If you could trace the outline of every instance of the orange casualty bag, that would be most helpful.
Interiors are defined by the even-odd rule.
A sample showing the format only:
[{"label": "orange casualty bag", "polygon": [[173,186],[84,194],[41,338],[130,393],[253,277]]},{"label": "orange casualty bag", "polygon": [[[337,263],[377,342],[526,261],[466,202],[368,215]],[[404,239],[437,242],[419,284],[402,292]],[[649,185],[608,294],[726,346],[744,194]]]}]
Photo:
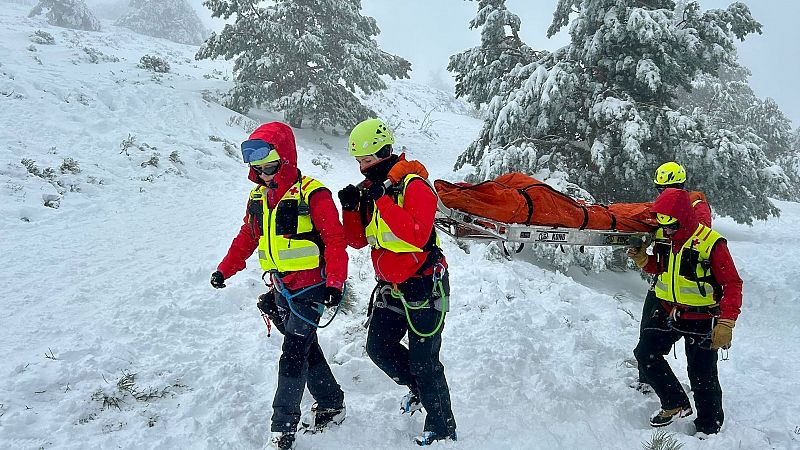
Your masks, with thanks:
[{"label": "orange casualty bag", "polygon": [[472,185],[464,183],[455,184],[437,179],[434,184],[440,199],[446,207],[505,223],[518,223],[541,226],[604,230],[631,231],[654,231],[658,226],[650,211],[651,203],[617,203],[606,206],[597,204],[584,204],[540,181],[522,173],[509,173],[495,179]]}]

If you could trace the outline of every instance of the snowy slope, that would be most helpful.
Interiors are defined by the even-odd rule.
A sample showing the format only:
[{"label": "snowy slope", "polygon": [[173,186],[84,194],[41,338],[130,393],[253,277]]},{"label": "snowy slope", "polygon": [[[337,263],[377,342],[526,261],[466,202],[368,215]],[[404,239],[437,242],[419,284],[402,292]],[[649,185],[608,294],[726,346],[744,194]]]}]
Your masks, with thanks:
[{"label": "snowy slope", "polygon": [[[72,32],[25,17],[26,7],[4,3],[0,23],[0,250],[3,262],[0,290],[0,448],[209,448],[261,449],[267,440],[281,339],[275,334],[270,339],[254,305],[263,288],[255,259],[222,290],[212,290],[207,281],[240,225],[249,185],[235,149],[256,122],[280,118],[270,113],[253,113],[250,120],[203,98],[228,87],[229,63],[193,60],[194,48],[141,36],[107,24],[101,33]],[[625,361],[631,359],[646,285],[636,273],[556,273],[524,256],[509,263],[493,247],[470,245],[468,254],[446,238],[443,244],[452,269],[453,293],[442,352],[461,440],[439,448],[490,449],[639,448],[652,434],[647,418],[658,402],[627,387],[636,372]],[[798,297],[790,282],[799,278],[794,231],[800,216],[800,204],[779,202],[783,217],[748,228],[723,218],[714,223],[727,238],[745,283],[745,303],[729,360],[719,364],[728,420],[721,434],[703,442],[691,437],[688,421],[670,427],[685,448],[800,449],[798,326]],[[346,394],[348,417],[341,427],[323,435],[299,437],[298,449],[364,449],[415,448],[410,439],[422,428],[422,417],[400,417],[397,404],[404,392],[370,362],[364,351],[365,331],[361,326],[373,275],[367,251],[351,251],[350,276],[357,307],[320,332],[320,341]],[[481,128],[469,108],[432,89],[401,80],[370,100],[395,128],[399,145],[427,164],[434,178],[458,178],[450,172],[455,158]],[[300,168],[336,190],[359,178],[355,163],[346,155],[345,138],[298,130]],[[156,76],[135,66],[143,54],[160,54],[170,62],[173,73]],[[29,36],[38,29],[54,35],[55,45],[32,44]],[[78,162],[80,173],[59,170],[66,157]],[[674,367],[687,383],[680,345]],[[41,177],[29,173],[20,160],[33,159]],[[156,153],[160,154],[157,166],[144,164]],[[121,146],[135,135],[127,156]]]}]

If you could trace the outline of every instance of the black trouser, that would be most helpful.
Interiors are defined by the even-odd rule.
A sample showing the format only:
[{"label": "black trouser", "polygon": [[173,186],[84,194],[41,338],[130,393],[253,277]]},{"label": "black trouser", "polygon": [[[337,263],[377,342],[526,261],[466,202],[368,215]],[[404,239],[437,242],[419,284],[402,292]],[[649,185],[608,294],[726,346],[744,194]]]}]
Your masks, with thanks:
[{"label": "black trouser", "polygon": [[[644,301],[640,323],[639,343],[641,342],[643,333],[647,323],[656,311],[659,306],[659,301],[655,295],[655,291],[651,289],[648,292]],[[643,370],[641,365],[638,365],[638,382],[649,384]]]},{"label": "black trouser", "polygon": [[[456,424],[452,411],[449,389],[439,355],[442,340],[441,336],[444,326],[434,335],[424,338],[409,330],[409,326],[405,315],[390,308],[373,308],[368,333],[366,349],[373,362],[399,385],[404,385],[418,395],[427,413],[423,431],[431,431],[443,436],[448,436],[455,432]],[[420,302],[431,297],[433,284],[429,277],[411,279],[398,286],[407,302]],[[440,319],[441,312],[433,307],[427,307],[419,310],[409,310],[410,321],[419,333],[426,334],[434,330]],[[398,300],[386,295],[386,300],[390,306],[402,310],[403,306]],[[400,342],[408,331],[409,348],[404,347]],[[445,293],[449,296],[449,286],[445,285]]]},{"label": "black trouser", "polygon": [[[306,385],[320,408],[339,408],[343,406],[344,394],[332,373],[319,344],[315,327],[305,322],[292,312],[285,297],[276,292],[275,299],[278,311],[278,316],[275,325],[284,336],[281,356],[279,362],[278,382],[273,403],[273,411],[271,431],[280,432],[295,432],[301,416],[300,405]],[[322,311],[320,306],[325,292],[324,286],[319,286],[291,299],[293,310],[317,325]]]},{"label": "black trouser", "polygon": [[718,432],[724,420],[722,405],[722,391],[718,379],[717,364],[718,350],[710,350],[710,336],[705,336],[711,331],[712,319],[691,320],[677,319],[670,325],[667,311],[659,304],[654,314],[647,320],[639,342],[634,352],[639,365],[661,402],[662,409],[671,409],[690,404],[687,395],[664,357],[682,336],[685,341],[685,350],[687,358],[689,380],[694,398],[697,416],[694,422],[698,431],[711,434]]}]

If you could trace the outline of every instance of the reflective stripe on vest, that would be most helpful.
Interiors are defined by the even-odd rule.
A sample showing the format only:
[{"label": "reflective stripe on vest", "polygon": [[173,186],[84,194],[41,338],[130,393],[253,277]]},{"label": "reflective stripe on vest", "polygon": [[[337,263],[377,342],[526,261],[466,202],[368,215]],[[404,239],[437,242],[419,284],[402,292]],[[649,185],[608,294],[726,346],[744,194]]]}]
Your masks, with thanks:
[{"label": "reflective stripe on vest", "polygon": [[[288,224],[294,229],[292,234],[276,234],[278,223],[276,211],[289,202],[308,205],[308,200],[311,194],[318,189],[325,188],[323,184],[309,177],[302,176],[301,180],[294,184],[284,195],[273,210],[269,210],[265,192],[267,188],[263,186],[258,186],[251,191],[250,196],[251,201],[261,201],[263,206],[263,217],[261,223],[265,224],[265,228],[262,232],[258,245],[258,251],[259,263],[264,271],[276,270],[280,272],[291,272],[312,269],[320,267],[320,250],[317,244],[311,240],[294,238],[297,234],[312,233],[315,229],[309,213],[296,215],[293,220],[288,217]],[[286,221],[285,217],[281,219]]]},{"label": "reflective stripe on vest", "polygon": [[[719,233],[700,223],[692,236],[687,240],[677,254],[670,252],[665,272],[658,275],[655,282],[655,292],[657,297],[668,302],[697,307],[715,305],[714,291],[715,283],[711,274],[710,268],[703,268],[701,263],[709,260],[711,251],[718,240],[723,238]],[[695,267],[688,270],[694,270],[694,276],[698,281],[693,280],[681,275],[681,265],[686,262],[684,256],[690,251],[697,251],[697,263]]]},{"label": "reflective stripe on vest", "polygon": [[[398,253],[423,252],[424,250],[409,243],[396,236],[389,226],[383,219],[375,203],[373,201],[373,213],[370,221],[365,228],[365,235],[368,243],[374,248],[381,248]],[[418,175],[414,174],[408,174],[403,181],[403,187],[397,198],[397,205],[403,208],[404,202],[404,194],[407,187],[410,182],[418,178],[430,186],[425,179]],[[439,240],[437,235],[436,244],[439,247]],[[435,190],[431,188],[435,195]]]}]

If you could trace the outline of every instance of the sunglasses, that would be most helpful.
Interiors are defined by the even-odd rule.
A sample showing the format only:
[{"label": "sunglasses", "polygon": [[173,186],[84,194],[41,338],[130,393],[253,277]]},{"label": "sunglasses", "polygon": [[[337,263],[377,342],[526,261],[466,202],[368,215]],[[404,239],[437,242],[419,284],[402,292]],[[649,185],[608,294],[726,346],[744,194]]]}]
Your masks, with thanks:
[{"label": "sunglasses", "polygon": [[248,164],[255,161],[259,161],[267,157],[271,151],[275,149],[274,145],[268,143],[260,139],[252,139],[243,142],[241,145],[241,150],[244,162]]},{"label": "sunglasses", "polygon": [[274,175],[279,171],[281,163],[271,163],[267,165],[255,166],[251,166],[255,172],[259,174],[270,175]]}]

